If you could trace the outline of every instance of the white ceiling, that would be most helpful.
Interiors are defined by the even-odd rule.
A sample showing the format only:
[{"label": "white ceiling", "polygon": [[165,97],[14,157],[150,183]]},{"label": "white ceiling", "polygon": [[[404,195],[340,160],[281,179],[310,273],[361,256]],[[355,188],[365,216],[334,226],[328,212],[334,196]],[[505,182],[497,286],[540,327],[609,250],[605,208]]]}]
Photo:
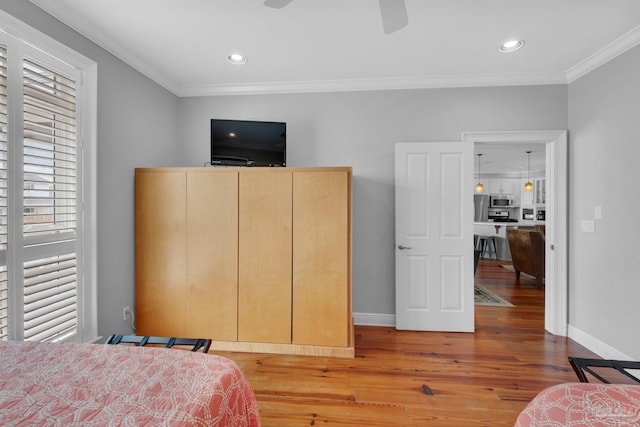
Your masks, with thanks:
[{"label": "white ceiling", "polygon": [[[282,10],[268,7],[258,0],[30,0],[143,73],[178,96],[196,96],[228,94],[311,92],[321,91],[547,84],[567,84],[640,42],[640,0],[405,0],[409,24],[393,34],[384,35],[378,0],[294,0]],[[532,171],[544,171],[544,144],[476,145],[476,153],[482,153],[482,173],[527,174],[527,150],[532,150],[530,165]],[[509,38],[525,39],[525,47],[511,55],[498,52],[498,45]],[[234,51],[247,55],[248,63],[242,66],[230,64],[225,58]]]},{"label": "white ceiling", "polygon": [[[475,143],[474,148],[475,155],[482,154],[481,158],[480,171],[483,176],[492,175],[508,175],[512,177],[528,178],[530,173],[531,175],[545,172],[546,144],[542,143]],[[478,171],[478,157],[474,157],[474,168],[476,174]],[[526,151],[531,151],[529,156]]]},{"label": "white ceiling", "polygon": [[[383,34],[378,1],[371,0],[294,0],[284,9],[268,8],[259,0],[30,0],[119,57],[178,96],[191,96],[244,93],[271,93],[408,88],[568,83],[640,42],[640,0],[406,0],[409,25],[393,34]],[[524,48],[512,54],[498,53],[498,44],[513,37],[526,40]],[[226,59],[231,52],[240,52],[249,58],[244,66],[230,64]]]}]

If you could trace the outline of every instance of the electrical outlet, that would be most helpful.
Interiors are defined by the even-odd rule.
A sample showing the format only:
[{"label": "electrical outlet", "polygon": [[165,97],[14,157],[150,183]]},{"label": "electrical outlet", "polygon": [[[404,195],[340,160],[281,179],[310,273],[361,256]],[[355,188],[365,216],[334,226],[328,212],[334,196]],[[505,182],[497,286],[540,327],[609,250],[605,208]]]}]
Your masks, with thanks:
[{"label": "electrical outlet", "polygon": [[122,316],[123,314],[123,321],[125,321],[129,320],[131,315],[131,311],[130,306],[125,306],[123,309]]},{"label": "electrical outlet", "polygon": [[580,223],[580,230],[581,232],[585,232],[594,233],[595,231],[595,221],[593,220],[581,220]]}]

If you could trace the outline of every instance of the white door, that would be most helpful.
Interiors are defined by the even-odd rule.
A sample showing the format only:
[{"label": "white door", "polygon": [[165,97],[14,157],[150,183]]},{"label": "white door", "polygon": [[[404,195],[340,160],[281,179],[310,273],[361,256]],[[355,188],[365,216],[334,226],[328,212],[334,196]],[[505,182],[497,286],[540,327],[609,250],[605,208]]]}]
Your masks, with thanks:
[{"label": "white door", "polygon": [[473,144],[466,142],[428,142],[424,143],[397,143],[395,147],[395,203],[396,225],[396,328],[407,330],[474,332],[473,245]]}]

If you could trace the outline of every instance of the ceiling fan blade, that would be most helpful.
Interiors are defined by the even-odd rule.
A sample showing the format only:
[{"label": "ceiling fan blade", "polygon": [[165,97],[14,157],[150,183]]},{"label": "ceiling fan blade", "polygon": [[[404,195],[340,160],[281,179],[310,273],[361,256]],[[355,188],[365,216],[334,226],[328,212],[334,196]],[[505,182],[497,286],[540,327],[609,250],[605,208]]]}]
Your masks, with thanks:
[{"label": "ceiling fan blade", "polygon": [[263,4],[266,6],[273,8],[279,9],[283,8],[289,4],[289,3],[294,0],[265,0]]},{"label": "ceiling fan blade", "polygon": [[403,0],[379,0],[380,11],[382,20],[383,28],[385,34],[390,34],[404,28],[408,23],[408,18],[405,1]]}]

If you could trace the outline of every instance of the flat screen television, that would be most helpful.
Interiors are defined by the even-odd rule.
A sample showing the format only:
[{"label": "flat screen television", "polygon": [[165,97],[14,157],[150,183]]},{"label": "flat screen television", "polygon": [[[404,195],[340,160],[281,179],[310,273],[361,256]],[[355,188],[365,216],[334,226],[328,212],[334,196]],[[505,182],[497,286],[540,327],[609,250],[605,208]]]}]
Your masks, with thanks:
[{"label": "flat screen television", "polygon": [[286,123],[281,122],[211,119],[211,165],[242,166],[286,166]]}]

